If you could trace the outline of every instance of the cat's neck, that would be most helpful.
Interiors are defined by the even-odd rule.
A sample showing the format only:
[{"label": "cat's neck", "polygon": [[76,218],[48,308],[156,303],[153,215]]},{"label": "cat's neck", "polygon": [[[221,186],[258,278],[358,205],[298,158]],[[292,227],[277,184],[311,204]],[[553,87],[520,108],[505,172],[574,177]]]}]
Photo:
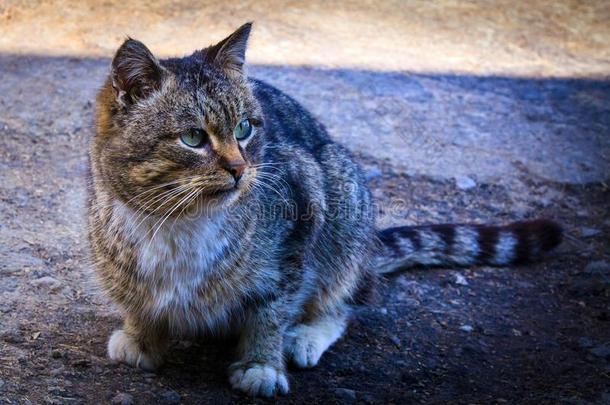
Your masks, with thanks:
[{"label": "cat's neck", "polygon": [[112,212],[113,220],[122,224],[123,236],[139,244],[146,242],[177,241],[185,242],[199,234],[206,234],[213,238],[224,226],[227,219],[226,211],[222,209],[208,210],[203,210],[179,216],[156,215],[136,210],[119,201],[115,200],[112,206]]}]

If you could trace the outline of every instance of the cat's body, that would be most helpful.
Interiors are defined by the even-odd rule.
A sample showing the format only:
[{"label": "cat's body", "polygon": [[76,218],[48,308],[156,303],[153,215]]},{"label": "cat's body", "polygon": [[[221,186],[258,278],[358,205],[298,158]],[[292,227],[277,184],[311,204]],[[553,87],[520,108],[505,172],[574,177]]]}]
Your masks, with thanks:
[{"label": "cat's body", "polygon": [[[92,179],[89,206],[89,233],[93,256],[104,288],[125,313],[125,327],[112,335],[108,348],[112,359],[149,369],[159,366],[171,336],[232,333],[239,335],[238,360],[230,369],[232,386],[255,396],[288,392],[284,356],[300,367],[312,367],[345,329],[351,306],[375,284],[375,267],[386,270],[397,266],[487,263],[505,265],[533,257],[558,243],[558,228],[550,222],[519,223],[505,228],[467,226],[405,227],[378,232],[375,228],[370,194],[360,169],[345,149],[333,142],[320,124],[297,103],[274,88],[243,76],[243,56],[250,25],[246,25],[221,43],[186,58],[157,61],[142,44],[129,39],[116,54],[111,75],[98,97],[97,116],[98,130],[91,149]],[[236,128],[248,119],[254,128],[246,137]]]}]

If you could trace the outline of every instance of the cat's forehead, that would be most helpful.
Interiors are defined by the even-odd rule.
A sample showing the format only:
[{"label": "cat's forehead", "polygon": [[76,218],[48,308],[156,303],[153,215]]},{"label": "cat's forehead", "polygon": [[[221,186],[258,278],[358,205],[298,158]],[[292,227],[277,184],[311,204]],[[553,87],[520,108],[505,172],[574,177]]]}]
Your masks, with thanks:
[{"label": "cat's forehead", "polygon": [[200,51],[193,54],[182,58],[173,58],[160,61],[163,66],[173,74],[179,86],[185,90],[207,90],[211,91],[232,88],[232,83],[221,70],[206,62]]}]

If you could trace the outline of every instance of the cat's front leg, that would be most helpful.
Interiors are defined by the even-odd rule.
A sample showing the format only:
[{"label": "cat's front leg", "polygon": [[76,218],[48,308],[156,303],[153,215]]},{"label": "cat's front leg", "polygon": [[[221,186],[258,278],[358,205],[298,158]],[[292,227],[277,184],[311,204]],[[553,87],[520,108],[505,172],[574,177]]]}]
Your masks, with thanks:
[{"label": "cat's front leg", "polygon": [[108,343],[108,354],[110,359],[149,371],[156,370],[162,363],[168,345],[167,329],[159,324],[138,321],[135,317],[129,316],[125,318],[123,329],[119,329],[113,332]]},{"label": "cat's front leg", "polygon": [[282,352],[282,342],[284,330],[283,320],[280,312],[275,309],[273,303],[252,310],[247,316],[240,338],[238,349],[239,360],[229,367],[230,382],[233,388],[254,396],[272,397],[277,394],[287,394],[289,387]]}]

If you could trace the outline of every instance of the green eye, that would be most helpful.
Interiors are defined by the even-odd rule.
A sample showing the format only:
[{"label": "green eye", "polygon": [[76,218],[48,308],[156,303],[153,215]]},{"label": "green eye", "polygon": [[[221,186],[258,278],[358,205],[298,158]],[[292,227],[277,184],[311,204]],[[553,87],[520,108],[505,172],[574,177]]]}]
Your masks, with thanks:
[{"label": "green eye", "polygon": [[190,147],[195,148],[202,147],[205,143],[207,138],[205,131],[199,128],[192,128],[187,131],[180,136],[181,141],[186,145]]},{"label": "green eye", "polygon": [[237,140],[244,140],[246,139],[251,135],[252,131],[252,126],[249,120],[248,119],[244,119],[238,123],[234,130],[234,135]]}]

